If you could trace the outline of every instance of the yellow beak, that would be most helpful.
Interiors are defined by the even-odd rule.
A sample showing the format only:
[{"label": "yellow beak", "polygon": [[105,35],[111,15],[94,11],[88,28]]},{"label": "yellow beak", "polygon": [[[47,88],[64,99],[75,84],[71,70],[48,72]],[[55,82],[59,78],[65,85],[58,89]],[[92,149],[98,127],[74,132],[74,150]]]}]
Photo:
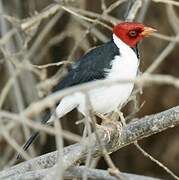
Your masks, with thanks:
[{"label": "yellow beak", "polygon": [[142,36],[149,36],[153,33],[157,31],[156,29],[149,27],[144,27],[144,31],[142,32],[141,33]]}]

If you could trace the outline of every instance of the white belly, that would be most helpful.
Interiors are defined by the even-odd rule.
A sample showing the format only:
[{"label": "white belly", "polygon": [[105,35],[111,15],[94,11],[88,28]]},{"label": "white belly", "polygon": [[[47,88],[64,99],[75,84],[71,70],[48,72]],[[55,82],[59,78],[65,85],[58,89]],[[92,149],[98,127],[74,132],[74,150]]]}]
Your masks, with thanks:
[{"label": "white belly", "polygon": [[[120,107],[126,102],[130,95],[132,91],[134,84],[132,83],[126,83],[124,84],[116,84],[109,87],[102,87],[94,89],[91,90],[87,92],[89,96],[92,107],[94,111],[105,114],[116,110],[117,107]],[[133,79],[136,77],[138,68],[138,60],[136,55],[132,49],[125,44],[114,35],[113,37],[114,41],[119,48],[120,46],[120,56],[116,56],[112,62],[112,69],[108,70],[106,70],[107,75],[107,79],[113,79],[111,80],[120,79]],[[63,98],[59,105],[57,107],[56,111],[58,116],[61,117],[71,110],[75,107],[77,107],[80,112],[85,115],[86,111],[86,101],[85,103],[86,98],[84,94],[79,92],[78,92]]]},{"label": "white belly", "polygon": [[[123,105],[129,97],[131,93],[133,88],[133,84],[127,84],[123,85],[119,84],[121,85],[114,85],[110,87],[103,87],[92,90],[88,92],[88,93],[93,110],[97,112],[105,114],[111,112],[115,110],[119,107]],[[83,94],[77,92],[76,97],[81,102],[79,106],[78,105],[78,109],[81,113],[85,114],[85,98]]]},{"label": "white belly", "polygon": [[[93,110],[97,112],[105,114],[114,111],[119,107],[120,108],[128,99],[133,89],[134,85],[133,83],[121,83],[110,86],[102,87],[91,90],[88,93]],[[113,79],[111,80],[118,79],[134,79],[137,74],[138,64],[136,61],[136,64],[132,63],[131,66],[124,58],[124,61],[120,60],[118,61],[117,57],[116,57],[113,63],[114,69],[108,74],[107,79]],[[85,103],[83,99],[84,98],[82,94],[77,92],[76,97],[81,102],[78,108],[78,110],[84,114],[85,110]],[[137,61],[137,57],[136,60]]]}]

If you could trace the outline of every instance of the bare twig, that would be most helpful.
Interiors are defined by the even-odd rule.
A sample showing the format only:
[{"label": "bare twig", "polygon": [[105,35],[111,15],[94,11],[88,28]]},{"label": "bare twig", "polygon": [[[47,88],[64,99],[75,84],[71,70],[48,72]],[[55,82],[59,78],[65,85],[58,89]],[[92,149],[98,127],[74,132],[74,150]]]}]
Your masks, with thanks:
[{"label": "bare twig", "polygon": [[126,21],[131,22],[133,21],[136,15],[136,14],[141,6],[142,5],[142,1],[140,0],[136,0],[134,1],[133,2],[133,3],[129,10],[129,13],[128,13],[126,18],[125,19]]},{"label": "bare twig", "polygon": [[166,1],[160,0],[153,0],[154,2],[159,3],[164,3],[173,5],[178,6],[179,6],[179,2],[172,0],[164,0]]},{"label": "bare twig", "polygon": [[[146,137],[151,136],[151,135],[162,131],[168,128],[174,127],[179,124],[179,107],[177,106],[173,108],[153,115],[143,117],[145,118],[138,119],[128,124],[123,128],[122,132],[119,131],[115,124],[110,122],[103,124],[103,127],[98,130],[99,135],[103,144],[109,153],[117,150],[129,144]],[[91,148],[93,156],[97,156],[101,155],[100,148],[97,141],[95,134],[92,135],[93,143],[89,146],[87,138],[83,144],[79,143],[66,147],[63,152],[64,154],[63,161],[65,169],[77,162],[85,160],[87,149],[85,148]],[[57,154],[56,150],[55,152],[49,153],[33,159],[29,161],[19,164],[9,169],[5,170],[0,173],[0,178],[11,177],[18,175],[16,174],[21,174],[32,170],[34,166],[38,164],[38,167],[43,168],[49,168],[56,164]],[[85,142],[88,144],[84,146]],[[108,140],[110,135],[110,141]]]},{"label": "bare twig", "polygon": [[[64,176],[65,179],[80,178],[82,177],[83,172],[86,172],[88,177],[89,178],[93,179],[108,180],[117,180],[117,178],[113,176],[112,176],[108,173],[109,172],[104,170],[98,169],[92,169],[81,166],[79,167],[72,167],[65,171]],[[39,170],[25,173],[25,174],[17,176],[16,179],[16,180],[21,179],[25,180],[34,179],[41,179],[47,174],[54,170],[54,168],[49,168],[47,169]],[[137,175],[133,174],[123,173],[122,174],[126,179],[131,180],[158,180],[160,179],[145,176]]]},{"label": "bare twig", "polygon": [[45,109],[52,106],[57,102],[63,97],[69,94],[73,93],[77,91],[86,91],[92,88],[102,86],[107,86],[112,85],[118,83],[122,83],[135,82],[136,84],[143,85],[148,85],[153,83],[156,84],[166,84],[171,85],[177,88],[179,88],[179,79],[172,76],[166,75],[151,75],[147,74],[136,78],[137,79],[129,79],[113,80],[115,81],[109,80],[103,80],[87,83],[85,83],[81,85],[74,86],[64,90],[59,91],[61,92],[56,92],[37,102],[32,103],[28,108],[26,108],[25,112],[23,112],[27,117],[31,117],[41,112]]},{"label": "bare twig", "polygon": [[65,64],[69,64],[72,62],[63,61],[62,61],[55,63],[51,63],[43,65],[39,65],[31,64],[31,66],[39,69],[42,69],[55,66],[60,66]]},{"label": "bare twig", "polygon": [[[167,46],[156,59],[149,67],[146,71],[145,73],[152,73],[165,59],[172,51],[174,48],[176,44],[176,42],[172,42],[174,41],[170,42]],[[177,34],[176,38],[175,36],[175,41],[178,41],[179,39],[179,34]]]},{"label": "bare twig", "polygon": [[141,147],[136,141],[135,143],[134,143],[137,148],[140,152],[142,152],[143,155],[148,158],[159,166],[163,169],[174,178],[174,179],[179,180],[179,177],[172,172],[172,171],[159,161],[153,157],[142,148]]},{"label": "bare twig", "polygon": [[[61,135],[56,132],[55,132],[53,128],[45,126],[38,122],[37,124],[37,122],[33,122],[30,120],[24,117],[24,119],[22,120],[19,115],[15,114],[16,113],[11,113],[4,111],[0,111],[0,119],[1,117],[3,121],[8,121],[12,120],[19,123],[23,123],[27,126],[30,126],[28,127],[35,129],[33,130],[38,130],[43,131],[49,134],[54,135]],[[76,135],[73,133],[63,130],[62,135],[63,133],[63,137],[70,140],[71,141],[75,142],[79,142],[81,139],[81,137],[77,135]],[[8,130],[7,128],[6,130]]]}]

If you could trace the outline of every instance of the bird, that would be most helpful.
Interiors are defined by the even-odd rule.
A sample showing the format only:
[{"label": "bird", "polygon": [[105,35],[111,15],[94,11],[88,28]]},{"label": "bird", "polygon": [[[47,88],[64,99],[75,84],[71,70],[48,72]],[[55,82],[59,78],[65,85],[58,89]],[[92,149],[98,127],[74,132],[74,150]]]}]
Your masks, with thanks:
[{"label": "bird", "polygon": [[[135,48],[140,41],[145,37],[150,35],[157,30],[138,22],[121,22],[113,27],[112,32],[112,36],[111,40],[91,50],[81,57],[71,65],[67,74],[53,89],[54,92],[73,86],[89,82],[100,80],[105,80],[130,79],[134,79],[137,75],[139,68],[139,60],[138,53],[136,53]],[[129,82],[124,84],[113,84],[109,86],[96,87],[87,91],[87,92],[93,111],[104,115],[116,110],[118,108],[122,108],[123,104],[127,101],[131,94],[135,83]],[[86,98],[83,92],[78,91],[74,93],[66,96],[61,99],[61,100],[57,105],[54,113],[52,114],[49,113],[42,123],[48,123],[54,120],[54,115],[59,119],[64,116],[71,111],[76,108],[81,113],[85,116],[86,109]],[[32,143],[39,133],[35,132],[24,145],[22,149],[27,150],[31,143]]]}]

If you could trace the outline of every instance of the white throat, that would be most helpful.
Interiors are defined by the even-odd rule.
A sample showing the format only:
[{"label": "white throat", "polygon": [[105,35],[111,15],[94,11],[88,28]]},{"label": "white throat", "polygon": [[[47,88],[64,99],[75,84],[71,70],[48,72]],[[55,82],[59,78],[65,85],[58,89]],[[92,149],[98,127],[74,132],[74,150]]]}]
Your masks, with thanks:
[{"label": "white throat", "polygon": [[119,38],[114,34],[113,35],[113,40],[116,45],[119,49],[130,49],[128,48],[132,49],[130,47]]},{"label": "white throat", "polygon": [[119,52],[122,59],[126,59],[124,60],[126,61],[131,64],[132,63],[135,67],[135,64],[138,68],[139,60],[137,57],[137,56],[131,47],[130,47],[120,39],[114,34],[113,35],[113,40],[116,45],[119,49]]},{"label": "white throat", "polygon": [[139,61],[134,51],[126,44],[121,40],[114,34],[113,35],[113,40],[116,45],[119,49],[119,55],[115,56],[112,62],[112,68],[108,76],[108,78],[113,78],[111,79],[118,78],[124,78],[126,79],[131,78],[135,78],[137,74],[138,69]]}]

